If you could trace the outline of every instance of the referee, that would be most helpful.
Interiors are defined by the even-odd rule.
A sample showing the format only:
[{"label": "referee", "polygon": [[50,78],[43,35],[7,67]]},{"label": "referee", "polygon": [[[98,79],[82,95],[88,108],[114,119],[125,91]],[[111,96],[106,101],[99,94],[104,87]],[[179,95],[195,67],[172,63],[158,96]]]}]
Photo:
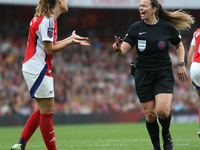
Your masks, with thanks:
[{"label": "referee", "polygon": [[173,143],[169,129],[171,120],[170,109],[174,87],[174,79],[170,57],[168,52],[169,46],[169,42],[175,46],[178,52],[178,57],[179,61],[177,69],[177,73],[179,81],[185,82],[187,74],[185,69],[185,65],[184,60],[185,52],[184,47],[181,41],[180,30],[190,29],[192,24],[194,23],[194,18],[185,12],[180,10],[172,12],[166,11],[162,6],[157,0],[141,0],[139,9],[141,20],[133,24],[129,29],[124,39],[122,41],[120,37],[115,36],[115,42],[112,47],[119,56],[123,56],[127,54],[134,46],[136,47],[138,56],[136,60],[135,82],[136,86],[136,91],[139,98],[142,106],[145,113],[146,122],[146,126],[152,142],[154,150],[161,150],[160,144],[159,133],[159,126],[157,120],[157,118],[162,127],[162,132],[163,146],[164,150],[172,150],[173,146]]}]

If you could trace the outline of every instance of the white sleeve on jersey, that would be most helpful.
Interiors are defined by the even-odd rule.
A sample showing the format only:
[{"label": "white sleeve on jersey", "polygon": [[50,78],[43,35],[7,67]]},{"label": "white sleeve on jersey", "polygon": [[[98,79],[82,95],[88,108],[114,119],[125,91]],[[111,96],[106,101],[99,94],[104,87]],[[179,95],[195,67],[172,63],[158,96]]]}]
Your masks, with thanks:
[{"label": "white sleeve on jersey", "polygon": [[[191,45],[196,46],[196,43],[194,35],[193,34],[193,38],[191,42]],[[195,34],[195,33],[194,32],[194,34]]]},{"label": "white sleeve on jersey", "polygon": [[40,25],[40,30],[39,28],[41,35],[42,41],[49,41],[53,42],[54,30],[54,21],[52,17],[49,19],[44,17],[44,18]]}]

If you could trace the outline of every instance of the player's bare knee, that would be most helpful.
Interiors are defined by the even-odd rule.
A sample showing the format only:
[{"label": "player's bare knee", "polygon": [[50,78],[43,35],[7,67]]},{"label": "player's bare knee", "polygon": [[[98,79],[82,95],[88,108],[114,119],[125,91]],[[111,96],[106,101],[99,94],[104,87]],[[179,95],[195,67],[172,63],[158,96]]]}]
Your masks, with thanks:
[{"label": "player's bare knee", "polygon": [[165,109],[164,109],[157,111],[157,114],[160,119],[166,119],[169,115],[169,111]]},{"label": "player's bare knee", "polygon": [[145,113],[146,119],[148,122],[152,122],[156,120],[157,118],[156,114],[152,112],[147,112],[149,113]]}]

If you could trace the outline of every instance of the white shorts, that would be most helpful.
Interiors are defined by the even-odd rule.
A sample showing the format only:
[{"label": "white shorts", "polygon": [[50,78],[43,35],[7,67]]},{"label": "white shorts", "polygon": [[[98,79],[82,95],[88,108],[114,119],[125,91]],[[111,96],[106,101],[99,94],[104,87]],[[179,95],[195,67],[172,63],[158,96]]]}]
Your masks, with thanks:
[{"label": "white shorts", "polygon": [[192,62],[190,69],[190,76],[194,86],[194,89],[200,90],[200,63],[198,62]]},{"label": "white shorts", "polygon": [[54,87],[53,78],[45,75],[41,73],[36,75],[28,73],[23,71],[23,75],[28,87],[31,97],[31,98],[35,97],[36,98],[50,98],[54,97]]}]

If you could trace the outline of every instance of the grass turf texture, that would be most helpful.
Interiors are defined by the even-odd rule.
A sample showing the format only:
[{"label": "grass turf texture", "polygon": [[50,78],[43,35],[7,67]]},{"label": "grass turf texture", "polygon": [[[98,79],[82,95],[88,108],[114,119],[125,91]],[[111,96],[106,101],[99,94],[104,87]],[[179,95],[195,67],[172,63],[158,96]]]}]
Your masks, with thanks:
[{"label": "grass turf texture", "polygon": [[[146,123],[129,123],[127,124],[98,124],[76,125],[54,126],[56,137],[57,150],[153,150],[150,140],[145,124]],[[174,150],[200,150],[199,146],[200,140],[197,135],[198,127],[198,123],[171,123],[171,131],[174,144]],[[10,150],[10,147],[18,141],[23,128],[24,127],[0,127],[0,150]],[[46,148],[41,135],[39,128],[38,128],[27,144],[26,150],[46,150]],[[162,139],[161,141],[161,147],[162,145]]]}]

